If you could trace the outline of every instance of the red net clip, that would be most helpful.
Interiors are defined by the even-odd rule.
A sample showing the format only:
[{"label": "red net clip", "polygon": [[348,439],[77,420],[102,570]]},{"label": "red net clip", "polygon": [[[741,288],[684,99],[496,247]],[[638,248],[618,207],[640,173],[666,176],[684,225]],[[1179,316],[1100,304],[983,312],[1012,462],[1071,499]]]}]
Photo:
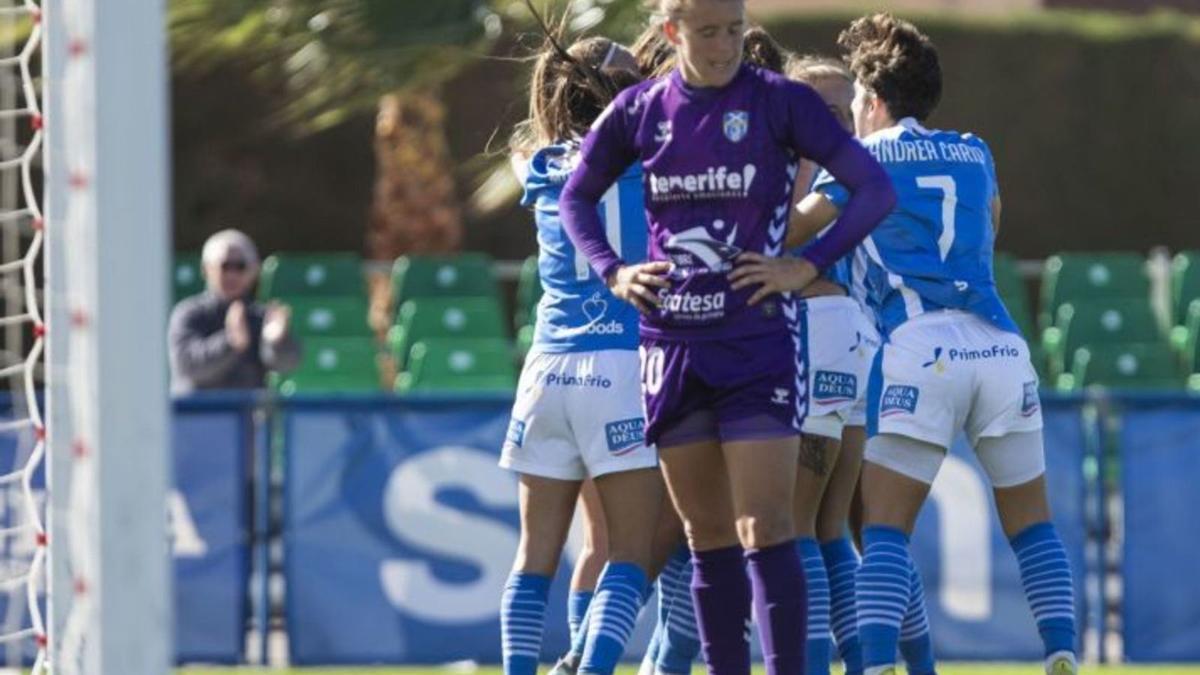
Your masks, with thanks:
[{"label": "red net clip", "polygon": [[72,172],[69,177],[69,184],[72,189],[85,189],[88,185],[88,177],[86,173],[77,170]]},{"label": "red net clip", "polygon": [[34,24],[40,24],[42,20],[42,12],[40,8],[35,7],[30,9],[30,13],[31,19]]},{"label": "red net clip", "polygon": [[87,44],[85,40],[81,38],[72,38],[68,44],[68,52],[71,57],[78,57],[87,52]]},{"label": "red net clip", "polygon": [[34,231],[43,231],[45,226],[44,218],[40,217],[35,217],[32,221],[31,226]]},{"label": "red net clip", "polygon": [[44,118],[40,113],[36,113],[31,116],[30,120],[30,124],[31,128],[35,131],[43,129],[44,123]]},{"label": "red net clip", "polygon": [[88,586],[87,582],[84,578],[80,577],[74,581],[74,591],[76,595],[82,595],[86,594],[88,590]]},{"label": "red net clip", "polygon": [[46,430],[44,426],[35,426],[34,431],[35,437],[37,441],[44,441],[46,438]]},{"label": "red net clip", "polygon": [[36,323],[33,328],[33,333],[35,337],[40,338],[45,337],[46,333],[46,328],[44,323]]},{"label": "red net clip", "polygon": [[72,452],[74,457],[82,459],[89,454],[88,448],[85,442],[81,439],[76,439],[72,445]]},{"label": "red net clip", "polygon": [[88,326],[88,314],[82,309],[76,309],[71,312],[71,325],[77,328],[82,328]]},{"label": "red net clip", "polygon": [[48,543],[48,536],[44,532],[36,534],[36,542],[37,546],[42,547],[46,547]]},{"label": "red net clip", "polygon": [[46,635],[38,633],[35,637],[35,642],[39,648],[44,648],[48,646],[48,639]]}]

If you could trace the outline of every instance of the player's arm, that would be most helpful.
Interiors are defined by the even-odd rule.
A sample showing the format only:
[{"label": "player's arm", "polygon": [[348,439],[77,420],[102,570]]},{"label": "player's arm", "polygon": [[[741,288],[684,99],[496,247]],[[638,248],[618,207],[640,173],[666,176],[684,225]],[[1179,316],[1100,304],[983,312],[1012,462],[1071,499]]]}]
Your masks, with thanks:
[{"label": "player's arm", "polygon": [[993,235],[998,235],[1000,230],[1001,216],[1001,209],[1002,203],[999,194],[997,194],[992,198],[991,205],[991,214],[993,231]]},{"label": "player's arm", "polygon": [[773,92],[778,116],[787,122],[781,130],[783,138],[799,155],[813,160],[845,189],[848,197],[832,227],[801,255],[818,270],[827,268],[856,247],[862,240],[890,211],[895,204],[896,196],[890,178],[883,168],[859,142],[849,135],[829,111],[828,106],[811,88],[782,81]]},{"label": "player's arm", "polygon": [[790,249],[801,246],[814,238],[837,218],[839,211],[836,205],[820,192],[814,192],[807,195],[797,204],[791,213],[784,247]]},{"label": "player's arm", "polygon": [[628,265],[610,245],[598,209],[602,196],[637,157],[626,115],[626,97],[619,96],[600,116],[583,142],[580,161],[564,187],[559,200],[560,214],[565,230],[577,249],[586,256],[592,269],[603,279],[615,296],[632,304],[644,313],[660,304],[654,287],[667,288],[670,284],[663,276],[671,266],[665,261]]}]

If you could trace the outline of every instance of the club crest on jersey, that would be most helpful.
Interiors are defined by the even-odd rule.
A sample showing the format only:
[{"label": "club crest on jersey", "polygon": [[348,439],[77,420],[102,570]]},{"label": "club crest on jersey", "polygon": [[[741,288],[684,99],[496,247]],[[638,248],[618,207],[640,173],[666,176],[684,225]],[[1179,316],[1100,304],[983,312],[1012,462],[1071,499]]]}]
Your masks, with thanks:
[{"label": "club crest on jersey", "polygon": [[724,134],[728,140],[735,143],[739,142],[748,134],[749,118],[748,111],[736,110],[725,112],[723,119],[723,128]]}]

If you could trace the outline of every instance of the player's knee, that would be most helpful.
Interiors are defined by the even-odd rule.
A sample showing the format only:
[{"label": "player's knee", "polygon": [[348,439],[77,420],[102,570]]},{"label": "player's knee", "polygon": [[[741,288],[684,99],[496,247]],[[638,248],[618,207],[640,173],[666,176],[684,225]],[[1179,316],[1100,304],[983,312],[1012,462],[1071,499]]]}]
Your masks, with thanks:
[{"label": "player's knee", "polygon": [[736,522],[737,534],[742,546],[747,549],[760,549],[788,541],[794,538],[794,529],[793,520],[790,514],[783,510],[767,511],[760,513],[750,514],[739,517]]},{"label": "player's knee", "polygon": [[689,547],[693,550],[711,550],[733,546],[739,544],[739,537],[733,523],[727,519],[721,518],[705,518],[701,517],[688,520],[683,524]]},{"label": "player's knee", "polygon": [[514,564],[514,570],[526,573],[542,575],[553,577],[556,572],[559,559],[562,551],[543,542],[523,540],[519,546]]}]

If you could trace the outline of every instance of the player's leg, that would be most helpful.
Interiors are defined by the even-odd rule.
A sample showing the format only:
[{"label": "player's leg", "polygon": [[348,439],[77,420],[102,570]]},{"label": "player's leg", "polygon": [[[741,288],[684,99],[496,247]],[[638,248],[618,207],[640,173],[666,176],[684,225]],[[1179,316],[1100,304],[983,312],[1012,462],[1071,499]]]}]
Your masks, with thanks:
[{"label": "player's leg", "polygon": [[909,601],[900,629],[899,649],[909,675],[936,675],[936,664],[925,602],[924,589],[920,572],[914,564],[910,572]]},{"label": "player's leg", "polygon": [[[1017,559],[1026,596],[1034,615],[1044,647],[1047,673],[1065,675],[1077,671],[1077,634],[1072,573],[1065,548],[1050,518],[1044,475],[1044,462],[1041,431],[1015,433],[997,438],[980,438],[976,447],[982,463],[993,477],[995,498],[1002,525]],[[1036,477],[1028,479],[1029,473],[1037,473]]]},{"label": "player's leg", "polygon": [[843,427],[841,446],[823,497],[817,521],[817,534],[830,586],[830,627],[847,675],[859,675],[862,670],[862,658],[857,629],[857,618],[854,580],[859,566],[859,556],[851,540],[847,535],[847,526],[859,479],[865,442],[865,428],[860,425]]},{"label": "player's leg", "polygon": [[769,674],[802,672],[804,645],[792,636],[806,634],[806,616],[807,602],[804,572],[795,544],[793,519],[789,510],[777,508],[780,503],[793,504],[799,441],[798,436],[748,440],[728,440],[722,443],[732,491],[738,538],[746,552],[747,567],[753,591],[753,603],[766,669]]},{"label": "player's leg", "polygon": [[1071,570],[1065,548],[1051,521],[1044,479],[1045,467],[1040,401],[1038,397],[1036,372],[1031,364],[1027,345],[1018,335],[1001,331],[979,319],[963,328],[977,333],[976,344],[1003,345],[1008,348],[979,365],[980,376],[976,384],[972,416],[967,422],[967,431],[982,465],[991,480],[1002,525],[1018,560],[1023,585],[1044,645],[1047,672],[1059,675],[1076,672],[1076,618]]},{"label": "player's leg", "polygon": [[802,356],[791,333],[784,332],[709,348],[698,365],[709,382],[721,383],[718,410],[722,449],[729,478],[738,538],[746,553],[747,568],[753,591],[753,604],[767,674],[803,672],[804,643],[795,637],[807,635],[807,598],[804,571],[795,543],[795,526],[792,511],[780,505],[794,505],[800,440],[797,428],[805,413],[805,371]]},{"label": "player's leg", "polygon": [[583,517],[584,531],[584,541],[573,572],[568,600],[568,619],[570,638],[570,646],[566,654],[562,656],[551,671],[551,675],[569,675],[577,671],[586,643],[587,626],[590,615],[590,606],[597,581],[608,558],[607,530],[601,504],[593,482],[589,479],[583,483],[578,502]]},{"label": "player's leg", "polygon": [[971,411],[975,372],[972,363],[952,363],[945,355],[949,345],[963,344],[959,316],[934,312],[911,319],[882,346],[876,356],[868,382],[867,419],[869,435],[862,475],[862,495],[864,504],[863,559],[856,581],[859,630],[866,675],[894,670],[901,626],[910,604],[913,565],[907,542],[918,512],[926,498],[954,436]]},{"label": "player's leg", "polygon": [[504,675],[532,675],[536,673],[541,647],[549,588],[557,567],[569,528],[580,483],[574,480],[560,480],[524,474],[520,477],[519,499],[521,534],[515,562],[501,601],[501,619]]},{"label": "player's leg", "polygon": [[[793,505],[797,550],[804,568],[807,596],[807,633],[805,650],[806,672],[810,675],[828,675],[830,666],[831,654],[830,614],[831,610],[830,581],[817,536],[817,521],[824,493],[837,458],[840,443],[837,438],[805,432],[801,439],[799,460]],[[828,434],[840,436],[841,423],[839,418],[835,423],[831,419]],[[825,418],[836,418],[836,415],[826,415]]]},{"label": "player's leg", "polygon": [[608,530],[609,560],[599,580],[588,630],[587,641],[579,671],[583,673],[613,673],[634,627],[646,593],[658,512],[663,500],[663,481],[656,467],[601,474],[594,479],[603,507]]},{"label": "player's leg", "polygon": [[693,570],[691,552],[686,543],[682,523],[672,504],[667,502],[662,509],[655,546],[655,560],[660,560],[667,556],[657,580],[660,600],[658,621],[654,630],[659,642],[653,655],[648,648],[643,667],[646,671],[678,675],[690,672],[692,663],[700,653],[700,643],[691,593]]},{"label": "player's leg", "polygon": [[909,607],[911,580],[914,568],[908,547],[912,527],[946,450],[942,447],[895,434],[883,434],[869,440],[862,479],[864,504],[863,557],[856,579],[858,630],[862,647],[864,672],[871,675],[894,669],[902,622]]},{"label": "player's leg", "polygon": [[568,393],[568,414],[588,475],[592,475],[607,527],[608,559],[597,585],[587,623],[586,640],[578,672],[611,673],[621,657],[646,595],[659,510],[664,502],[664,490],[654,447],[646,445],[638,382],[631,376],[638,372],[638,354],[632,350],[608,350],[575,355],[575,380],[610,382],[604,389],[577,387]]},{"label": "player's leg", "polygon": [[715,421],[710,412],[707,424],[683,421],[678,430],[705,428],[705,434],[677,435],[665,434],[659,445],[661,466],[675,507],[682,519],[692,555],[693,571],[691,590],[704,659],[710,673],[717,675],[744,675],[750,671],[750,652],[746,628],[750,620],[751,592],[745,569],[744,552],[737,535],[726,467],[720,444],[716,439]]},{"label": "player's leg", "polygon": [[514,566],[503,595],[501,616],[503,661],[506,675],[532,675],[536,670],[540,654],[548,591],[573,517],[575,502],[586,471],[566,421],[562,391],[538,385],[538,380],[550,372],[562,372],[571,366],[566,356],[536,353],[529,357],[522,372],[508,432],[501,454],[500,465],[519,474],[519,498],[521,533]]}]

